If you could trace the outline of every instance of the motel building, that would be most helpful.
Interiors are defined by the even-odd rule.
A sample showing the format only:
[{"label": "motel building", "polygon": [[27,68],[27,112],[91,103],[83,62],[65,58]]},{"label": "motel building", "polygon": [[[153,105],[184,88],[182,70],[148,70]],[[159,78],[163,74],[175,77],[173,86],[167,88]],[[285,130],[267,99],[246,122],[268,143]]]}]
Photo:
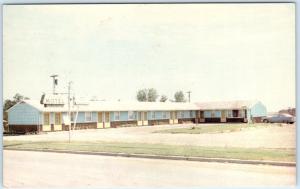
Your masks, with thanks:
[{"label": "motel building", "polygon": [[[241,123],[260,122],[261,117],[266,116],[266,107],[259,101],[232,101],[222,102],[190,103],[166,102],[115,102],[99,101],[75,102],[75,100],[71,101],[70,110],[67,99],[61,95],[45,95],[40,101],[26,100],[20,102],[7,110],[8,114],[8,119],[9,131],[15,133],[64,131],[69,129],[69,125],[74,129],[97,129],[112,128],[134,126],[151,126],[165,124],[169,124],[173,125],[187,123],[227,123],[237,122]],[[70,119],[67,113],[70,112]]]}]

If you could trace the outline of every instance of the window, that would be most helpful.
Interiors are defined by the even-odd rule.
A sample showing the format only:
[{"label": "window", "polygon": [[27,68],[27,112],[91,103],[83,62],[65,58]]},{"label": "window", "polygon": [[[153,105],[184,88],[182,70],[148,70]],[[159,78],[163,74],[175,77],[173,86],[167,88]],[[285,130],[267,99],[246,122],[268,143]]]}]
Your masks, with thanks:
[{"label": "window", "polygon": [[115,121],[119,121],[120,119],[120,112],[114,112],[114,119]]},{"label": "window", "polygon": [[85,121],[87,122],[91,122],[92,120],[92,112],[85,112]]},{"label": "window", "polygon": [[232,110],[233,117],[238,117],[238,112],[240,111],[236,110]]},{"label": "window", "polygon": [[55,113],[55,125],[60,125],[61,123],[61,114],[59,113]]},{"label": "window", "polygon": [[216,110],[214,115],[216,118],[220,118],[221,116],[221,111],[220,110]]},{"label": "window", "polygon": [[156,118],[155,112],[151,112],[151,118],[154,119]]},{"label": "window", "polygon": [[189,115],[191,119],[193,116],[193,111],[189,111]]},{"label": "window", "polygon": [[133,120],[136,119],[135,112],[133,111],[128,111],[128,118],[129,120]]},{"label": "window", "polygon": [[165,119],[167,118],[167,112],[162,112],[162,118]]},{"label": "window", "polygon": [[232,116],[232,111],[230,110],[228,111],[227,112],[227,117],[231,118]]},{"label": "window", "polygon": [[205,118],[211,118],[212,114],[211,111],[205,111],[204,114]]},{"label": "window", "polygon": [[180,113],[180,118],[184,118],[184,112],[182,110]]}]

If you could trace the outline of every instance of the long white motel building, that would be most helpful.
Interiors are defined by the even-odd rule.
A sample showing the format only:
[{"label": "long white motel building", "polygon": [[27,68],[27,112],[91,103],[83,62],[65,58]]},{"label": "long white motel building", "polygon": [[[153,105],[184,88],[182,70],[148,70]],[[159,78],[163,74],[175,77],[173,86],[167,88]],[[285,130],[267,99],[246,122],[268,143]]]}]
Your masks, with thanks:
[{"label": "long white motel building", "polygon": [[[19,133],[32,132],[46,132],[68,130],[70,125],[76,129],[96,129],[111,128],[131,126],[149,126],[165,124],[200,123],[214,123],[241,122],[245,123],[250,122],[260,122],[260,118],[266,115],[266,107],[259,101],[232,101],[222,102],[190,103],[160,102],[119,102],[91,101],[80,103],[72,102],[70,109],[65,99],[58,95],[50,95],[40,101],[29,100],[25,100],[15,105],[8,110],[8,122],[10,131]],[[70,116],[67,115],[70,111]]]}]

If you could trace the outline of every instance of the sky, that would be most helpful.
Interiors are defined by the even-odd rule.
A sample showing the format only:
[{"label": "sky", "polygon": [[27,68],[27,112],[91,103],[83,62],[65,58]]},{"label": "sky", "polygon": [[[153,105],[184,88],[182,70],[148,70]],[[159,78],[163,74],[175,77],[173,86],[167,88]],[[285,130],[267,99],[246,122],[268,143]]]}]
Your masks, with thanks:
[{"label": "sky", "polygon": [[3,99],[11,99],[17,92],[32,99],[40,99],[42,93],[52,93],[52,79],[50,75],[59,74],[57,92],[67,92],[67,82],[72,81],[72,92],[78,97],[105,99],[109,101],[131,101],[135,100],[137,90],[145,88],[155,88],[160,95],[166,95],[170,99],[174,99],[174,93],[180,90],[184,92],[191,91],[191,102],[238,100],[259,100],[266,105],[268,111],[276,111],[282,108],[295,107],[295,7],[293,3],[267,4],[251,4],[136,4],[44,5],[4,5],[3,12]]}]

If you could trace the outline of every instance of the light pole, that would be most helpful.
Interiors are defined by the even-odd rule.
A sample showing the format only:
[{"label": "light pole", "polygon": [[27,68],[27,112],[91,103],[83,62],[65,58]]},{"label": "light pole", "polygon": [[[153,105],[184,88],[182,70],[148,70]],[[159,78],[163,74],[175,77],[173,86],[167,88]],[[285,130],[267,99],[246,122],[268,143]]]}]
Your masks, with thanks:
[{"label": "light pole", "polygon": [[69,144],[71,140],[71,126],[70,115],[71,117],[70,110],[70,94],[71,86],[72,82],[70,80],[68,83],[68,115],[69,129]]}]

